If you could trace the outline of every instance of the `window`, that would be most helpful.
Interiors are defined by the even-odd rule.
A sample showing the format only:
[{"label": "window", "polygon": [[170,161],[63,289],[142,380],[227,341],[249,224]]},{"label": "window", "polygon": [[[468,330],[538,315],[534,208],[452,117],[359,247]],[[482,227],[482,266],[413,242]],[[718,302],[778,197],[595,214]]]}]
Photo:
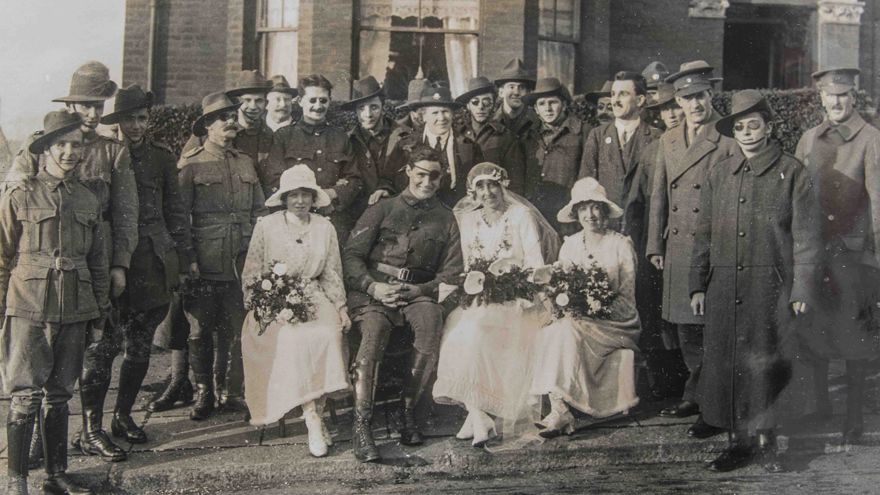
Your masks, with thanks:
[{"label": "window", "polygon": [[419,75],[432,81],[448,83],[454,96],[465,91],[468,79],[476,76],[477,71],[478,39],[480,0],[361,0],[359,18],[359,78],[372,75],[382,83],[390,100],[406,100],[408,82]]},{"label": "window", "polygon": [[538,77],[556,77],[573,92],[574,86],[576,47],[580,37],[580,0],[539,0],[539,12]]},{"label": "window", "polygon": [[297,79],[298,38],[299,14],[299,0],[260,0],[259,20],[257,31],[259,39],[260,69],[267,78],[279,74],[284,75],[291,84],[295,86]]}]

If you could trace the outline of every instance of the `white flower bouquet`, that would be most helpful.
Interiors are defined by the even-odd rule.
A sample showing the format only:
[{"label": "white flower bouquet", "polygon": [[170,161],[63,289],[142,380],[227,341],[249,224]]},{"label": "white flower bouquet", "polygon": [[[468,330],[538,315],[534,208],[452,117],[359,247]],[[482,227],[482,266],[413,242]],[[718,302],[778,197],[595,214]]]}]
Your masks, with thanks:
[{"label": "white flower bouquet", "polygon": [[254,311],[255,317],[260,325],[259,336],[264,333],[269,323],[275,321],[281,324],[296,323],[303,323],[313,320],[315,316],[315,308],[307,291],[309,280],[289,274],[286,264],[279,262],[274,262],[270,271],[263,274],[247,286],[250,296],[246,301],[246,309]]},{"label": "white flower bouquet", "polygon": [[558,318],[565,316],[580,318],[609,319],[612,315],[612,305],[618,294],[611,288],[608,273],[594,262],[585,269],[575,265],[567,267],[558,264],[554,266],[549,283],[544,286],[545,295],[550,299],[554,314]]}]

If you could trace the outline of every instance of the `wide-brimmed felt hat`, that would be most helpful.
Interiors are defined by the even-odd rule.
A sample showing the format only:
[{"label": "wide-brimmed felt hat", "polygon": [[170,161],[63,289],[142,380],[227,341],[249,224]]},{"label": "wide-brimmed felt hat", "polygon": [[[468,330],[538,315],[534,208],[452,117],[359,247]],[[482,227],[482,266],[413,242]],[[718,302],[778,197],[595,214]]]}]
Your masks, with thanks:
[{"label": "wide-brimmed felt hat", "polygon": [[463,105],[465,105],[473,98],[479,95],[486,94],[496,94],[496,88],[492,81],[485,77],[479,76],[480,77],[471,78],[468,82],[467,90],[454,99],[455,101]]},{"label": "wide-brimmed felt hat", "polygon": [[144,108],[149,108],[153,105],[154,96],[152,92],[143,90],[140,86],[135,84],[118,90],[114,100],[114,111],[103,116],[100,122],[105,125],[109,125],[118,123],[123,115]]},{"label": "wide-brimmed felt hat", "polygon": [[648,109],[658,109],[675,100],[675,89],[673,84],[665,82],[661,82],[657,87],[657,93],[656,98],[650,101],[651,102],[644,107]]},{"label": "wide-brimmed felt hat", "polygon": [[506,188],[509,186],[509,176],[507,170],[497,164],[490,162],[482,162],[472,167],[467,176],[467,189],[472,191],[477,181],[482,180],[491,180],[497,182]]},{"label": "wide-brimmed felt hat", "polygon": [[267,92],[268,93],[276,92],[289,94],[293,97],[298,96],[298,89],[291,87],[288,81],[285,76],[280,74],[272,76],[270,80],[271,86]]},{"label": "wide-brimmed felt hat", "polygon": [[384,97],[384,90],[374,76],[370,75],[355,82],[353,86],[353,94],[352,99],[340,106],[345,110],[352,110],[356,109],[357,105],[375,97]]},{"label": "wide-brimmed felt hat", "polygon": [[699,93],[713,88],[713,82],[718,79],[712,77],[714,68],[702,59],[681,64],[679,71],[667,77],[665,81],[674,84],[676,96],[686,96]]},{"label": "wide-brimmed felt hat", "polygon": [[596,91],[587,92],[584,96],[585,100],[595,106],[599,99],[605,97],[611,97],[611,89],[614,82],[610,80],[606,80],[600,90]]},{"label": "wide-brimmed felt hat", "polygon": [[266,79],[264,75],[258,70],[244,70],[239,73],[236,79],[234,86],[225,93],[231,98],[237,97],[249,93],[257,93],[266,94],[272,88],[272,82]]},{"label": "wide-brimmed felt hat", "polygon": [[552,96],[558,96],[568,103],[571,103],[571,96],[566,86],[562,84],[560,80],[556,78],[551,77],[538,80],[534,90],[530,93],[523,97],[523,101],[529,105],[533,105],[540,98]]},{"label": "wide-brimmed felt hat", "polygon": [[735,92],[731,98],[731,113],[727,116],[721,118],[715,123],[715,127],[718,132],[724,136],[733,137],[733,128],[736,121],[739,117],[755,112],[766,112],[772,120],[774,113],[766,99],[758,90],[750,89]]},{"label": "wide-brimmed felt hat", "polygon": [[398,110],[409,110],[409,103],[416,101],[420,98],[422,92],[427,87],[433,85],[429,80],[418,77],[408,82],[407,101],[395,108]]},{"label": "wide-brimmed felt hat", "polygon": [[270,207],[287,206],[282,204],[282,197],[289,192],[298,189],[308,189],[315,192],[315,201],[312,207],[319,208],[328,206],[332,203],[329,195],[320,187],[317,184],[315,175],[308,165],[302,164],[298,164],[283,172],[280,181],[279,189],[268,198],[265,203],[265,207]]},{"label": "wide-brimmed felt hat", "polygon": [[848,92],[856,87],[856,77],[860,75],[861,71],[856,68],[832,68],[814,72],[811,76],[816,83],[818,88],[830,94],[842,94]]},{"label": "wide-brimmed felt hat", "polygon": [[656,89],[670,74],[670,73],[666,66],[660,61],[653,61],[644,68],[641,74],[645,79],[649,89]]},{"label": "wide-brimmed felt hat", "polygon": [[45,114],[42,134],[29,144],[28,150],[34,154],[41,154],[54,140],[57,137],[80,128],[82,126],[83,120],[79,114],[65,110],[56,110]]},{"label": "wide-brimmed felt hat", "polygon": [[202,100],[202,115],[196,119],[192,126],[193,135],[200,136],[206,135],[207,131],[205,127],[205,123],[207,119],[215,115],[226,111],[237,110],[239,105],[231,100],[227,93],[223,92],[217,92],[206,95]]},{"label": "wide-brimmed felt hat", "polygon": [[521,82],[533,89],[536,85],[536,77],[533,71],[528,70],[525,66],[524,62],[519,58],[514,58],[506,64],[499,75],[494,81],[495,86],[501,86],[508,82]]},{"label": "wide-brimmed felt hat", "polygon": [[609,207],[609,218],[620,218],[623,214],[623,210],[616,204],[608,199],[605,188],[597,181],[591,177],[587,177],[579,180],[573,185],[571,192],[571,199],[568,204],[559,211],[557,215],[557,220],[561,223],[572,223],[578,221],[573,214],[573,210],[575,206],[581,203],[592,201],[606,203]]},{"label": "wide-brimmed felt hat", "polygon": [[449,88],[443,87],[426,86],[423,90],[418,100],[407,103],[407,107],[412,110],[425,107],[434,106],[441,106],[456,109],[462,106],[453,99]]},{"label": "wide-brimmed felt hat", "polygon": [[68,95],[53,99],[52,102],[73,103],[82,102],[103,101],[112,97],[115,93],[117,89],[117,84],[110,79],[109,70],[105,65],[97,61],[89,61],[77,68],[71,78]]}]

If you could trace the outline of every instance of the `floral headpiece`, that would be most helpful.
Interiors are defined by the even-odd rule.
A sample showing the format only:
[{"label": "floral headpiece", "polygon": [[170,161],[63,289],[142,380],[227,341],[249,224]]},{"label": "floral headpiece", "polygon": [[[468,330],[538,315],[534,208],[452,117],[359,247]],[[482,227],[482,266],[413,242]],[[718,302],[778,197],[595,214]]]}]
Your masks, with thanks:
[{"label": "floral headpiece", "polygon": [[467,188],[469,193],[473,193],[477,182],[481,180],[490,180],[501,184],[505,189],[509,187],[510,181],[506,170],[493,163],[487,162],[483,162],[473,167],[468,175]]}]

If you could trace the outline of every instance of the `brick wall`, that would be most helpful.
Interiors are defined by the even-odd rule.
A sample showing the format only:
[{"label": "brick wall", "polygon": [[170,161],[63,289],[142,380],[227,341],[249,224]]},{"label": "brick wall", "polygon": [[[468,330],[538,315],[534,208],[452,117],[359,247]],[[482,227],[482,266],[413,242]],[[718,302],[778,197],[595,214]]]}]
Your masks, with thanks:
[{"label": "brick wall", "polygon": [[313,73],[319,73],[328,78],[334,87],[333,98],[343,100],[348,99],[351,92],[353,14],[353,0],[301,0],[301,20],[299,40],[299,49],[300,59],[298,63],[300,77]]},{"label": "brick wall", "polygon": [[641,70],[653,60],[660,60],[673,72],[682,62],[698,59],[704,59],[716,68],[716,76],[721,76],[724,33],[724,19],[689,18],[687,1],[626,0],[611,2],[609,75],[621,69]]},{"label": "brick wall", "polygon": [[[198,101],[205,93],[224,89],[227,64],[227,0],[156,0],[156,42],[154,54],[153,89],[160,103],[174,104]],[[146,85],[150,10],[150,0],[127,0],[123,71],[124,84],[140,83]]]},{"label": "brick wall", "polygon": [[[479,41],[479,74],[492,79],[496,78],[507,63],[514,58],[522,58],[528,67],[535,67],[537,63],[537,0],[481,0],[481,29]],[[529,8],[534,11],[534,16],[526,17]],[[526,24],[535,24],[531,28]]]}]

